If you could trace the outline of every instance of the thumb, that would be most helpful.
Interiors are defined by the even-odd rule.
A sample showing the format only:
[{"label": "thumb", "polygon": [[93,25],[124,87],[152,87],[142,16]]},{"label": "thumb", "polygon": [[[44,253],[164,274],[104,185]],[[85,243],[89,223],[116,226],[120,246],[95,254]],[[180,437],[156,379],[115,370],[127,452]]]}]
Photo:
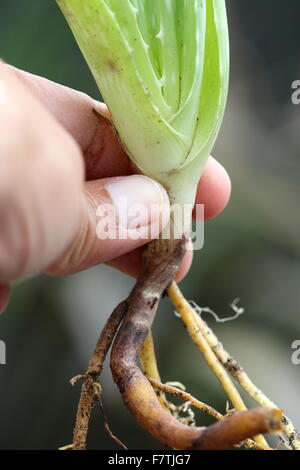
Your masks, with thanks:
[{"label": "thumb", "polygon": [[74,273],[98,264],[110,261],[143,245],[158,236],[169,220],[170,208],[169,200],[165,189],[158,183],[143,175],[132,175],[119,177],[102,179],[85,183],[85,189],[83,203],[83,213],[73,241],[62,256],[47,269],[47,273],[53,275],[62,275]]}]

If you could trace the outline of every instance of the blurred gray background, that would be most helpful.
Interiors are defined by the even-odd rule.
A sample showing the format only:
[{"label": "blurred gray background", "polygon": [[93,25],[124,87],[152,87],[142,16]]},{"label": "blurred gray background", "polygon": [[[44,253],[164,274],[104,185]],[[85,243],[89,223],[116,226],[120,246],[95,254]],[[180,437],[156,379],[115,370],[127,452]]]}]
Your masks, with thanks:
[{"label": "blurred gray background", "polygon": [[[300,387],[300,367],[291,363],[291,342],[300,338],[299,233],[300,107],[291,103],[291,83],[300,77],[300,35],[299,28],[300,4],[298,0],[290,0],[283,5],[281,0],[227,0],[231,38],[232,71],[229,100],[223,128],[213,154],[224,164],[232,177],[233,189],[231,201],[223,215],[205,225],[205,249],[196,253],[192,269],[182,284],[186,296],[202,306],[210,306],[222,316],[230,314],[228,304],[238,296],[246,313],[233,322],[218,324],[210,317],[206,318],[227,348],[244,366],[255,382],[292,417],[300,429],[299,391]],[[41,276],[16,286],[8,309],[0,321],[0,338],[7,343],[7,365],[0,367],[0,449],[55,449],[70,442],[80,387],[69,390],[68,379],[84,371],[102,325],[114,306],[127,295],[134,281],[104,265],[79,274],[60,279]],[[83,91],[99,99],[99,94],[70,32],[53,0],[15,0],[0,2],[0,57],[15,66]],[[164,299],[154,326],[160,368],[163,380],[181,380],[192,394],[223,412],[226,405],[226,396],[189,339],[168,301]],[[132,449],[162,448],[159,444],[138,427],[125,408],[106,367],[101,382],[104,389],[104,405],[113,431]],[[100,408],[95,408],[88,442],[91,449],[117,449],[116,445],[104,432]],[[197,424],[211,422],[207,417],[197,413]]]}]

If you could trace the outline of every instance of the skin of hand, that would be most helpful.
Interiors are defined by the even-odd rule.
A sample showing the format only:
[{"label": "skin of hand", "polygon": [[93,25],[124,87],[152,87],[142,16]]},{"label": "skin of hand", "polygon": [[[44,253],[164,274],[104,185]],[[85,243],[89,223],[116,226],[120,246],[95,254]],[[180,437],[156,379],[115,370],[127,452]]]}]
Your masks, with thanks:
[{"label": "skin of hand", "polygon": [[[120,145],[111,125],[104,119],[99,119],[94,109],[109,117],[106,106],[82,93],[19,70],[1,62],[0,69],[1,98],[0,103],[0,126],[1,130],[0,151],[0,312],[6,308],[10,291],[9,282],[20,277],[43,271],[53,275],[67,275],[104,262],[136,278],[140,270],[142,246],[150,240],[134,237],[134,231],[141,227],[130,226],[122,228],[133,236],[120,239],[100,239],[96,234],[98,208],[109,207],[118,208],[117,217],[123,220],[119,206],[120,198],[126,196],[129,209],[136,204],[143,204],[148,207],[155,203],[159,208],[158,213],[145,218],[141,222],[154,239],[169,220],[169,202],[167,194],[163,187],[145,176],[135,174],[130,162]],[[198,187],[196,203],[204,204],[206,219],[214,217],[224,209],[230,197],[231,185],[227,172],[216,160],[210,157]],[[177,276],[178,281],[188,272],[192,259],[192,251],[188,251]]]}]

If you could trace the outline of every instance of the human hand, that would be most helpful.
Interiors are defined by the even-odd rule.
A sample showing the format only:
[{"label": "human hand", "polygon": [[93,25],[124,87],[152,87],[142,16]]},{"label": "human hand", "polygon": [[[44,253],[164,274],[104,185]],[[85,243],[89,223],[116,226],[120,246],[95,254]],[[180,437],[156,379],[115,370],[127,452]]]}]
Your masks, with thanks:
[{"label": "human hand", "polygon": [[[109,117],[106,106],[96,101],[84,94],[14,68],[5,64],[0,64],[0,79],[4,92],[4,99],[0,106],[0,123],[1,129],[0,158],[0,312],[5,308],[9,295],[9,281],[44,270],[53,275],[70,274],[101,263],[106,263],[132,276],[137,276],[141,265],[141,246],[150,240],[129,236],[122,239],[99,239],[96,234],[97,217],[96,210],[99,205],[119,206],[118,200],[126,195],[128,206],[144,203],[148,208],[153,204],[159,205],[161,225],[154,216],[141,221],[152,235],[156,236],[169,219],[168,197],[164,189],[157,183],[141,175],[134,175],[130,161],[123,151],[109,123],[96,116],[94,108]],[[230,196],[230,180],[224,168],[211,156],[199,184],[196,202],[205,205],[205,219],[214,217],[224,209]],[[188,272],[193,252],[189,251],[186,256],[177,275],[180,279]],[[134,232],[138,227],[123,227],[128,231]]]}]

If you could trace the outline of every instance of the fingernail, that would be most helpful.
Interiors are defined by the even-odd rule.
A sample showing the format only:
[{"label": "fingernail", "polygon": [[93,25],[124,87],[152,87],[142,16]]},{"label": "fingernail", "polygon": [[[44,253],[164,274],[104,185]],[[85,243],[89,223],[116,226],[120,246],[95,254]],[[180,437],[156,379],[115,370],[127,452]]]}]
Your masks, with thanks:
[{"label": "fingernail", "polygon": [[146,176],[140,175],[125,176],[127,177],[114,178],[112,182],[106,184],[105,188],[111,199],[117,214],[119,223],[122,227],[133,230],[141,227],[145,227],[157,223],[158,219],[169,219],[169,199],[166,190],[158,183]]}]

